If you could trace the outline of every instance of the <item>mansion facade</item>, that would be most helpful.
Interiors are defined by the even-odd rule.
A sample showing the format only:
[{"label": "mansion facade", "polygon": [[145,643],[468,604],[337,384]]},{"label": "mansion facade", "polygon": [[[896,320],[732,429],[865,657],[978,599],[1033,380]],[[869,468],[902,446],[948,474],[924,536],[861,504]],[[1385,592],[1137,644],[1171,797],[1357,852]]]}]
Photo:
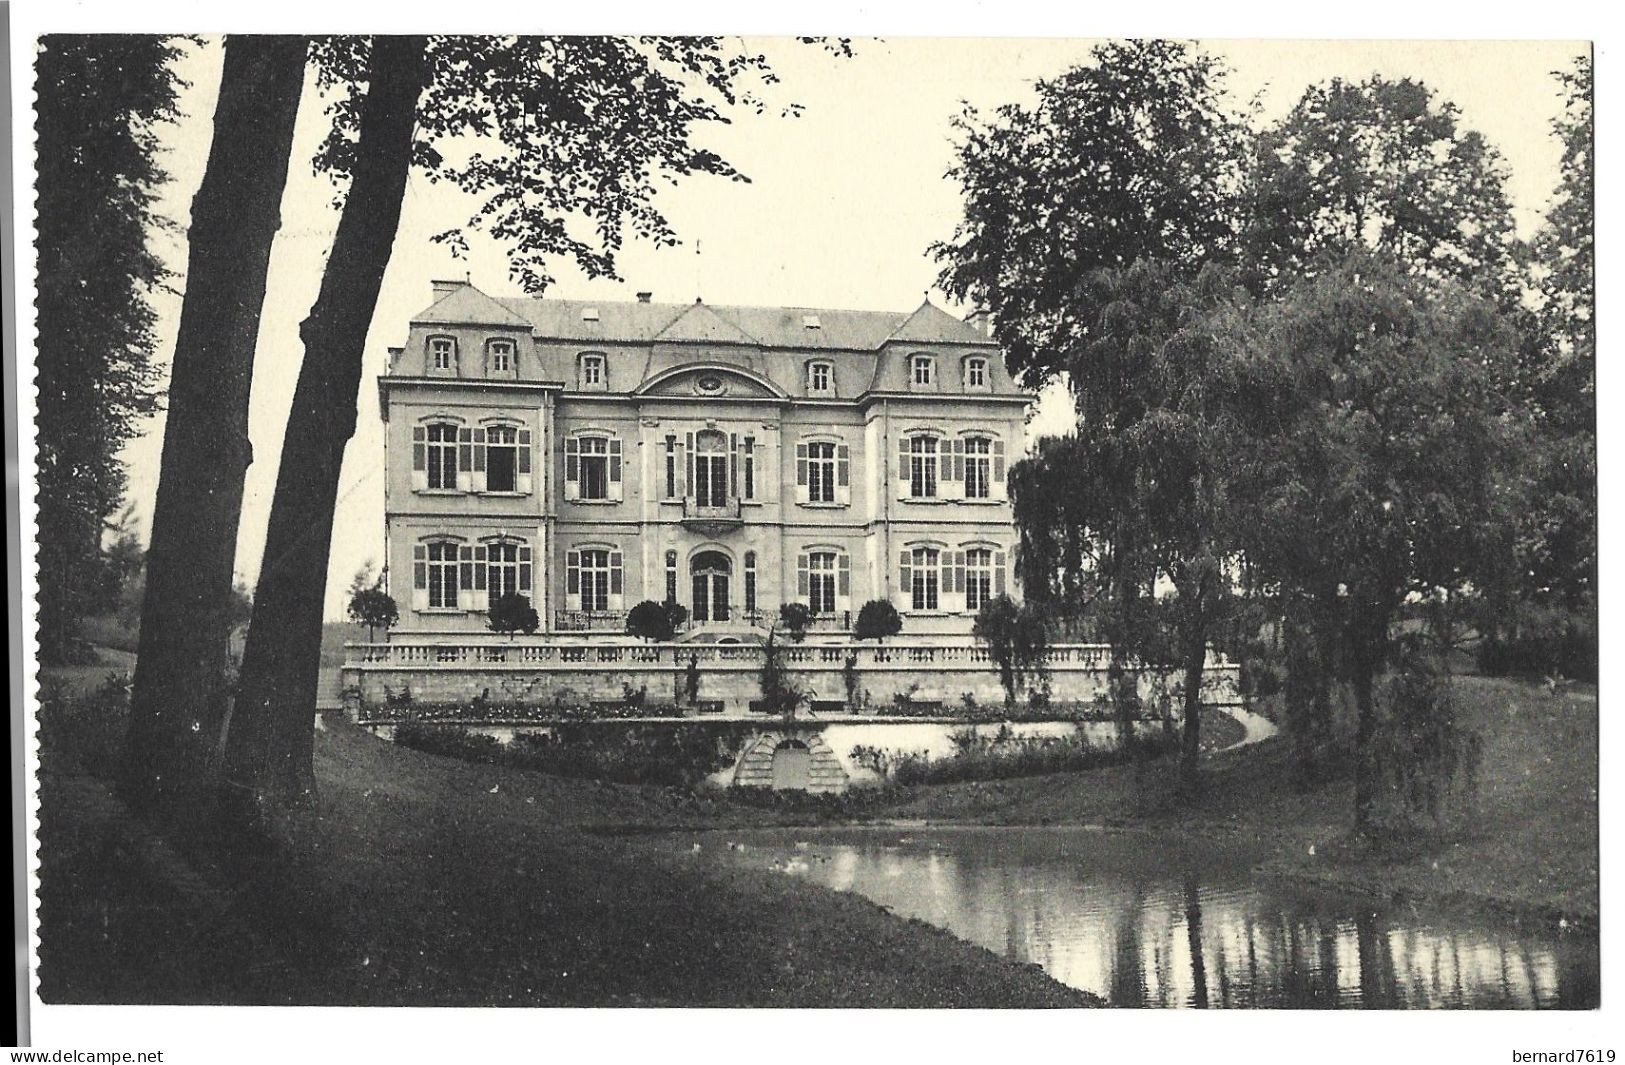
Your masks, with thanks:
[{"label": "mansion facade", "polygon": [[865,600],[888,599],[899,609],[907,637],[966,637],[983,601],[1013,590],[1013,519],[1005,482],[1009,463],[1020,452],[1028,394],[1015,387],[993,340],[926,301],[912,314],[656,303],[493,298],[467,282],[435,282],[433,304],[414,318],[378,387],[386,432],[386,554],[390,591],[401,607],[400,637],[461,636],[485,632],[488,603],[508,591],[529,596],[548,634],[624,633],[626,612],[640,600],[677,601],[690,612],[687,638],[746,639],[767,630],[784,602],[805,602],[814,612],[813,638],[845,634]]}]

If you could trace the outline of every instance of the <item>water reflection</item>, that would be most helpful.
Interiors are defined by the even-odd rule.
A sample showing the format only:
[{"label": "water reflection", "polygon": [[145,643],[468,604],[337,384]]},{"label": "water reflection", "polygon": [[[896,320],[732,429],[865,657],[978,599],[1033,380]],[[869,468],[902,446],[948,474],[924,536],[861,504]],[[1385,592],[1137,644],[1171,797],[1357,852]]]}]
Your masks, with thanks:
[{"label": "water reflection", "polygon": [[1411,908],[1386,908],[1326,899],[1253,880],[1248,856],[1213,848],[1150,852],[1136,838],[1077,830],[1033,829],[938,830],[905,833],[857,830],[731,834],[750,843],[744,852],[717,845],[704,848],[700,860],[758,863],[869,897],[903,916],[920,918],[1015,960],[1037,963],[1058,979],[1125,1007],[1306,1008],[1589,1008],[1599,1003],[1596,938],[1440,919]]}]

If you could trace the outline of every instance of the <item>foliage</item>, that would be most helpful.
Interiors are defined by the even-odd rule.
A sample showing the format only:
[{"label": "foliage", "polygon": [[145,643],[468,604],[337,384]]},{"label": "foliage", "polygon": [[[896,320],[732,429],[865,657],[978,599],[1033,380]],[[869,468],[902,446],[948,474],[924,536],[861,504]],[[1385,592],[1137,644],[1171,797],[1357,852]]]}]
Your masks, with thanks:
[{"label": "foliage", "polygon": [[899,634],[902,629],[902,619],[894,605],[887,599],[876,599],[865,602],[860,609],[854,626],[853,637],[860,640],[873,638],[877,641]]},{"label": "foliage", "polygon": [[1332,266],[1356,250],[1376,251],[1416,276],[1462,282],[1511,310],[1517,303],[1520,281],[1515,252],[1514,225],[1506,192],[1507,168],[1497,151],[1477,132],[1461,127],[1459,110],[1418,81],[1374,76],[1355,84],[1338,79],[1309,87],[1290,113],[1258,138],[1249,185],[1248,224],[1244,239],[1247,262],[1261,273],[1265,288],[1282,288]]},{"label": "foliage", "polygon": [[779,627],[782,627],[792,640],[799,643],[805,638],[814,616],[809,606],[798,602],[788,602],[781,604],[779,612]]},{"label": "foliage", "polygon": [[992,733],[966,728],[950,735],[956,751],[950,757],[934,759],[923,753],[864,747],[853,748],[852,756],[858,764],[884,775],[897,785],[939,784],[975,780],[993,780],[1065,772],[1074,772],[1160,757],[1168,748],[1159,736],[1133,736],[1125,744],[1108,747],[1095,746],[1082,731],[1064,736],[1018,736],[1005,724]]},{"label": "foliage", "polygon": [[1525,601],[1516,605],[1509,616],[1503,616],[1494,634],[1482,637],[1476,652],[1476,662],[1480,671],[1490,676],[1519,675],[1546,678],[1563,678],[1595,682],[1598,678],[1598,636],[1595,611],[1570,611],[1558,606]]},{"label": "foliage", "polygon": [[53,767],[62,765],[60,758],[92,775],[107,780],[114,779],[118,768],[118,756],[129,718],[130,676],[110,671],[95,690],[75,695],[58,684],[42,683],[38,718],[41,759],[51,760]]},{"label": "foliage", "polygon": [[1453,796],[1472,798],[1482,756],[1482,738],[1461,724],[1449,678],[1414,657],[1385,684],[1381,700],[1383,717],[1372,742],[1371,760],[1379,784],[1373,820],[1391,830],[1407,831],[1425,820],[1438,824],[1444,814],[1446,801]]},{"label": "foliage", "polygon": [[507,746],[487,734],[472,733],[457,725],[405,723],[395,726],[395,743],[425,752],[554,775],[627,784],[691,788],[734,763],[750,734],[750,725],[660,726],[556,726],[543,733],[517,733]]},{"label": "foliage", "polygon": [[354,590],[348,603],[347,614],[352,621],[368,626],[368,640],[372,643],[376,627],[387,631],[399,620],[399,609],[394,599],[379,586]]},{"label": "foliage", "polygon": [[683,693],[688,706],[692,707],[697,703],[700,687],[700,672],[697,654],[691,655],[684,672]]},{"label": "foliage", "polygon": [[995,335],[1019,381],[1032,387],[1053,378],[1066,368],[1068,346],[1093,332],[1103,307],[1077,293],[1079,282],[1101,267],[1122,268],[1142,257],[1166,261],[1185,271],[1230,252],[1239,224],[1239,192],[1246,147],[1244,121],[1224,101],[1225,68],[1219,60],[1179,41],[1114,41],[1093,48],[1089,64],[1036,84],[1037,104],[1001,106],[987,119],[968,108],[955,124],[961,138],[950,174],[964,189],[965,211],[952,239],[932,248],[944,268],[939,283],[950,296],[992,313]]},{"label": "foliage", "polygon": [[492,601],[488,609],[487,627],[494,632],[512,634],[522,631],[528,635],[536,631],[540,623],[536,610],[532,606],[529,597],[518,593],[508,593]]},{"label": "foliage", "polygon": [[176,95],[181,84],[172,70],[185,42],[169,36],[97,34],[44,36],[39,44],[35,66],[37,159],[35,216],[38,272],[36,369],[40,654],[45,663],[78,657],[78,625],[95,593],[103,529],[125,494],[127,475],[118,457],[142,418],[158,409],[155,315],[149,301],[171,277],[149,242],[174,223],[157,212],[158,197],[168,178],[158,153],[161,128],[177,118]]},{"label": "foliage", "polygon": [[763,712],[780,715],[787,721],[793,718],[798,708],[810,705],[813,694],[801,688],[791,680],[783,659],[783,645],[778,642],[776,630],[771,630],[763,645],[762,662],[759,672],[761,698],[760,703]]},{"label": "foliage", "polygon": [[667,642],[673,639],[681,625],[687,620],[687,611],[679,604],[670,601],[661,603],[650,600],[644,600],[634,606],[627,616],[627,633],[642,639],[657,642]]},{"label": "foliage", "polygon": [[1042,675],[1048,645],[1047,626],[1041,613],[1032,608],[1019,605],[1007,595],[1000,595],[983,603],[973,623],[973,637],[987,647],[990,656],[998,669],[1007,707],[1015,704],[1018,690],[1032,675]]}]

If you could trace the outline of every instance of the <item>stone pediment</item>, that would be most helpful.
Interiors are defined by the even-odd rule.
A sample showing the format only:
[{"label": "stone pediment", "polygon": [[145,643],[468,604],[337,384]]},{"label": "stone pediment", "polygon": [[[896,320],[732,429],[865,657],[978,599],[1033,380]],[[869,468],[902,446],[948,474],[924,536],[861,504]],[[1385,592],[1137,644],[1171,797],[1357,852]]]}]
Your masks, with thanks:
[{"label": "stone pediment", "polygon": [[781,398],[786,394],[763,376],[736,366],[703,364],[672,367],[655,374],[637,390],[641,395],[678,397],[694,399],[729,397],[736,398]]}]

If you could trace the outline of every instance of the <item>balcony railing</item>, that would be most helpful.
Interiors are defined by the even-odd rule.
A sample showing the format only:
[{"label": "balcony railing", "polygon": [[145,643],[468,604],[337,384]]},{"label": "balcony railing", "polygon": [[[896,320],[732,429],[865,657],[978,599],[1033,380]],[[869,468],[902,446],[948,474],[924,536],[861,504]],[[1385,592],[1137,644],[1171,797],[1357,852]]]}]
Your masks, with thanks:
[{"label": "balcony railing", "polygon": [[555,612],[554,631],[567,632],[610,632],[625,633],[628,611],[581,611],[561,610]]},{"label": "balcony railing", "polygon": [[[841,633],[850,632],[852,625],[852,615],[851,610],[814,614],[806,631],[814,633]],[[740,616],[754,627],[766,631],[772,629],[779,621],[778,611],[757,611],[742,612]]]},{"label": "balcony railing", "polygon": [[730,498],[720,505],[713,505],[702,502],[694,497],[684,499],[683,523],[690,528],[713,534],[732,530],[742,525],[742,513],[740,501],[736,498]]}]

